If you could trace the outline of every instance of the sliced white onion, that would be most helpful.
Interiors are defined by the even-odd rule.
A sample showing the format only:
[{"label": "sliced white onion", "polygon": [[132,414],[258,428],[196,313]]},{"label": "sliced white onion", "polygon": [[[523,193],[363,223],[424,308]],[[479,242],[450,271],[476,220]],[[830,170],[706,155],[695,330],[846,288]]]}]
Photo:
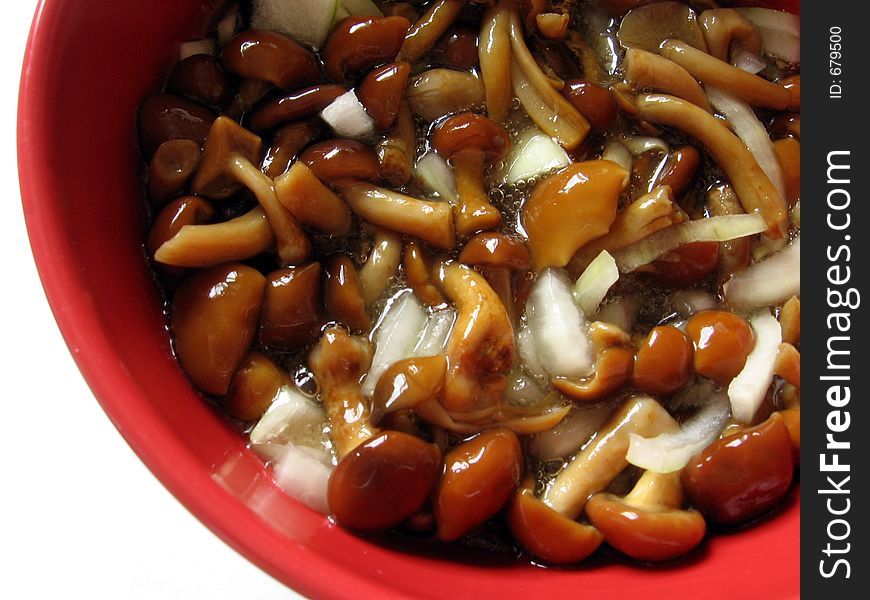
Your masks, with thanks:
[{"label": "sliced white onion", "polygon": [[546,391],[540,387],[534,379],[526,375],[519,369],[514,369],[507,377],[507,384],[504,395],[504,401],[508,404],[519,406],[536,406],[546,397]]},{"label": "sliced white onion", "polygon": [[731,61],[734,66],[742,70],[753,74],[757,74],[766,68],[767,64],[761,56],[743,49],[738,49],[732,54]]},{"label": "sliced white onion", "polygon": [[565,150],[549,136],[536,127],[532,126],[524,131],[514,140],[508,155],[504,160],[504,167],[495,178],[503,184],[512,184],[518,181],[532,178],[571,164],[571,160]]},{"label": "sliced white onion", "polygon": [[285,0],[254,0],[252,4],[252,28],[270,30],[286,34],[301,43],[318,50],[326,38],[333,24],[340,4],[339,0],[296,0],[292,2]]},{"label": "sliced white onion", "polygon": [[739,422],[747,423],[751,421],[764,399],[773,377],[775,361],[782,338],[781,326],[776,318],[771,315],[768,309],[761,309],[751,317],[750,322],[755,334],[755,344],[741,372],[733,379],[728,388],[728,396],[730,400],[732,416]]},{"label": "sliced white onion", "polygon": [[220,21],[217,26],[218,45],[221,47],[238,32],[241,22],[241,17],[237,6],[231,9]]},{"label": "sliced white onion", "polygon": [[582,448],[602,426],[613,411],[614,407],[613,403],[603,402],[591,405],[577,405],[570,414],[557,425],[549,430],[535,435],[531,438],[529,449],[532,454],[543,461],[559,460],[572,456]]},{"label": "sliced white onion", "polygon": [[330,513],[327,497],[328,484],[332,469],[328,456],[325,452],[291,444],[286,446],[273,471],[275,482],[290,496],[323,515]]},{"label": "sliced white onion", "polygon": [[202,54],[207,55],[215,55],[215,45],[213,39],[203,39],[184,42],[179,45],[179,55],[178,60],[181,61],[191,56]]},{"label": "sliced white onion", "polygon": [[633,161],[631,154],[625,146],[620,141],[611,141],[606,145],[602,154],[601,159],[605,160],[609,160],[623,167],[627,171],[631,173]]},{"label": "sliced white onion", "polygon": [[255,446],[276,443],[280,444],[291,443],[315,447],[320,444],[326,416],[322,407],[291,386],[284,386],[279,391],[274,401],[250,433],[250,442]]},{"label": "sliced white onion", "polygon": [[689,460],[718,438],[730,415],[729,403],[725,394],[719,393],[713,397],[691,418],[682,425],[679,431],[663,434],[650,438],[646,438],[634,433],[629,434],[629,446],[626,458],[633,465],[658,473],[668,473],[680,470],[688,464]]},{"label": "sliced white onion", "polygon": [[384,15],[379,8],[370,0],[341,0],[342,5],[350,15],[357,16],[376,16],[381,17]]},{"label": "sliced white onion", "polygon": [[519,330],[516,337],[517,352],[521,362],[526,371],[540,379],[547,379],[547,374],[539,355],[536,339],[534,334],[530,328],[524,325]]},{"label": "sliced white onion", "polygon": [[742,15],[754,24],[762,38],[762,48],[764,52],[777,57],[789,63],[800,63],[800,16],[777,10],[753,7],[753,8],[737,8]]},{"label": "sliced white onion", "polygon": [[599,254],[587,267],[575,283],[572,290],[575,301],[586,316],[594,314],[611,287],[619,279],[619,271],[613,258],[606,250],[602,250]]},{"label": "sliced white onion", "polygon": [[638,295],[626,295],[615,299],[600,307],[595,316],[595,320],[613,324],[619,327],[624,331],[628,332],[632,331],[641,305],[641,301]]},{"label": "sliced white onion", "polygon": [[779,304],[794,295],[800,295],[800,235],[791,244],[784,249],[734,275],[724,286],[724,296],[727,303],[733,307],[742,310],[747,310]]},{"label": "sliced white onion", "polygon": [[699,289],[683,289],[673,293],[671,297],[671,304],[675,312],[682,317],[688,317],[698,312],[715,309],[717,306],[717,300],[709,293]]},{"label": "sliced white onion", "polygon": [[550,268],[541,272],[533,286],[526,303],[525,320],[541,368],[550,376],[581,377],[590,374],[593,369],[593,359],[591,345],[588,337],[586,319],[575,302],[566,276],[561,270]]},{"label": "sliced white onion", "polygon": [[751,107],[741,99],[723,90],[711,86],[707,86],[708,99],[718,112],[725,116],[732,126],[737,136],[741,139],[782,198],[786,198],[783,174],[773,144],[764,126],[757,117]]},{"label": "sliced white onion", "polygon": [[424,357],[433,356],[442,353],[449,338],[454,323],[456,319],[456,311],[449,308],[432,313],[427,319],[422,332],[418,341],[412,352],[413,356],[418,357]]},{"label": "sliced white onion", "polygon": [[429,192],[434,192],[440,197],[452,203],[456,203],[457,196],[454,173],[445,160],[435,152],[429,151],[417,160],[415,167],[415,175],[422,182]]},{"label": "sliced white onion", "polygon": [[362,383],[362,392],[369,397],[374,393],[375,387],[382,374],[396,362],[411,356],[427,320],[427,313],[412,292],[405,290],[392,298],[388,303],[378,323],[372,333],[372,338],[375,348],[371,366]]},{"label": "sliced white onion", "polygon": [[632,155],[639,156],[650,151],[659,151],[667,155],[670,151],[669,145],[660,138],[639,136],[632,136],[619,141],[629,150]]},{"label": "sliced white onion", "polygon": [[666,227],[615,253],[614,257],[621,272],[630,272],[657,259],[661,256],[684,245],[696,242],[723,242],[760,233],[767,229],[764,219],[758,213],[737,215],[723,215],[700,219]]},{"label": "sliced white onion", "polygon": [[374,133],[374,123],[352,89],[337,98],[320,112],[320,116],[333,130],[338,136],[357,139],[368,137]]}]

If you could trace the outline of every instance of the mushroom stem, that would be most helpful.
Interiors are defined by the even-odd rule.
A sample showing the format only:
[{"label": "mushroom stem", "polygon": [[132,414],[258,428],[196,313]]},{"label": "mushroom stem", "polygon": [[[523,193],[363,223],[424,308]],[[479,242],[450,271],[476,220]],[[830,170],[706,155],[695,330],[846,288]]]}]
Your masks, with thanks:
[{"label": "mushroom stem", "polygon": [[442,401],[445,408],[453,413],[492,407],[499,404],[506,386],[506,375],[513,364],[515,349],[513,328],[503,304],[497,295],[481,275],[464,265],[457,263],[450,263],[439,268],[439,282],[446,296],[455,303],[458,315],[446,347],[449,366]]},{"label": "mushroom stem", "polygon": [[378,299],[394,280],[402,257],[402,242],[400,237],[394,233],[378,227],[373,243],[373,247],[366,262],[360,269],[358,278],[364,300],[368,306]]},{"label": "mushroom stem", "polygon": [[691,103],[672,96],[655,94],[645,94],[636,97],[635,104],[642,119],[673,127],[695,138],[706,147],[728,177],[746,213],[759,212],[768,226],[767,236],[776,240],[784,236],[787,226],[788,214],[785,202],[741,140],[729,130],[722,121]]},{"label": "mushroom stem", "polygon": [[735,67],[726,62],[693,47],[679,40],[671,39],[663,43],[660,50],[661,55],[683,67],[693,76],[705,84],[727,90],[752,105],[781,110],[788,108],[791,103],[791,94],[787,88]]},{"label": "mushroom stem", "polygon": [[761,53],[762,47],[762,40],[759,33],[750,22],[737,11],[733,9],[710,9],[701,13],[699,20],[706,43],[710,54],[723,61],[728,61],[732,44],[737,41],[742,49],[757,55]]},{"label": "mushroom stem", "polygon": [[230,160],[231,172],[238,181],[253,191],[264,212],[275,235],[278,254],[282,266],[301,263],[310,253],[310,243],[307,236],[298,223],[279,201],[275,189],[274,182],[257,168],[247,159],[237,154],[232,154]]},{"label": "mushroom stem", "polygon": [[599,432],[595,440],[578,453],[558,475],[541,497],[545,504],[567,517],[574,519],[580,515],[589,496],[604,489],[628,464],[626,457],[631,432],[646,437],[678,430],[679,425],[658,402],[649,397],[636,397],[627,401]]},{"label": "mushroom stem", "polygon": [[416,149],[416,129],[410,109],[407,102],[403,101],[399,109],[394,125],[384,138],[377,144],[376,151],[379,163],[379,176],[395,187],[400,187],[408,183],[412,176]]},{"label": "mushroom stem", "polygon": [[712,109],[702,87],[692,75],[678,64],[659,55],[637,48],[631,48],[626,51],[624,62],[625,77],[626,81],[636,88],[644,89],[646,88],[680,97],[712,113]]},{"label": "mushroom stem", "polygon": [[412,63],[425,54],[446,31],[455,20],[466,4],[466,0],[436,0],[419,20],[410,27],[406,34],[405,39],[400,50],[398,59]]},{"label": "mushroom stem", "polygon": [[511,72],[510,68],[511,56],[510,25],[511,9],[514,5],[513,0],[500,0],[497,5],[485,13],[480,31],[479,54],[480,68],[485,90],[487,114],[490,118],[501,123],[507,116],[512,98],[511,89]]},{"label": "mushroom stem", "polygon": [[682,507],[684,496],[680,482],[680,472],[676,471],[668,473],[658,473],[647,469],[641,476],[631,491],[623,499],[626,505],[641,508],[652,508],[656,507],[671,508]]},{"label": "mushroom stem", "polygon": [[455,209],[456,230],[459,236],[466,236],[478,231],[490,229],[497,227],[501,219],[500,213],[488,200],[484,184],[485,152],[474,149],[461,150],[452,156],[453,167],[459,204]]}]

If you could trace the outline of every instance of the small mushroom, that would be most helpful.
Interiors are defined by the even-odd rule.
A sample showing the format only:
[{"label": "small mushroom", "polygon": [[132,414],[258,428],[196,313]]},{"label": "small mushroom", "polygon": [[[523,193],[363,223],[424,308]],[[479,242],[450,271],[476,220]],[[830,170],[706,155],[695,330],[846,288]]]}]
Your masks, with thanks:
[{"label": "small mushroom", "polygon": [[160,145],[169,140],[180,139],[189,139],[202,146],[216,117],[212,111],[201,105],[186,99],[168,94],[157,94],[146,97],[139,109],[137,122],[140,146],[145,158],[149,159]]},{"label": "small mushroom", "polygon": [[528,245],[535,271],[550,266],[564,267],[574,254],[588,242],[608,233],[615,219],[618,198],[628,180],[629,174],[625,169],[613,162],[604,160],[594,160],[573,164],[544,179],[536,185],[522,209],[522,223],[528,235]]},{"label": "small mushroom", "polygon": [[479,54],[478,31],[466,25],[458,25],[450,28],[441,36],[432,50],[432,55],[435,61],[447,67],[462,70],[469,70],[476,69],[479,65]]},{"label": "small mushroom", "polygon": [[394,60],[402,45],[410,25],[407,19],[400,16],[375,17],[361,16],[359,17],[348,17],[340,21],[332,28],[321,51],[325,72],[333,81],[342,82],[369,68]]},{"label": "small mushroom", "polygon": [[162,143],[154,153],[149,164],[148,177],[148,184],[149,196],[155,206],[162,206],[165,202],[181,193],[185,188],[199,163],[201,152],[200,145],[192,140],[186,139],[174,139]]},{"label": "small mushroom", "polygon": [[366,261],[360,269],[358,278],[364,301],[368,307],[376,301],[395,280],[402,257],[402,241],[400,237],[391,231],[378,227],[374,237],[372,249]]},{"label": "small mushroom", "polygon": [[485,99],[484,85],[480,79],[470,72],[443,68],[435,68],[423,72],[412,78],[407,89],[407,100],[413,113],[428,121],[433,122],[445,115],[469,109],[483,104]]},{"label": "small mushroom", "polygon": [[346,89],[337,85],[322,84],[298,89],[262,104],[248,116],[246,122],[252,131],[259,132],[265,131],[285,123],[315,116],[340,96],[345,93]]},{"label": "small mushroom", "polygon": [[441,462],[438,447],[410,435],[394,431],[381,432],[370,423],[368,403],[360,390],[360,382],[371,360],[371,346],[366,339],[351,337],[341,329],[329,328],[309,355],[309,366],[320,384],[323,404],[340,461],[330,478],[328,488],[329,506],[339,524],[356,530],[371,531],[386,529],[397,525],[418,512],[426,501],[437,481]]},{"label": "small mushroom", "polygon": [[517,435],[509,429],[498,428],[483,432],[451,449],[444,457],[444,469],[434,494],[433,505],[438,537],[445,541],[454,541],[498,512],[510,498],[520,482],[523,471],[523,454]]},{"label": "small mushroom", "polygon": [[317,143],[306,149],[299,157],[299,161],[305,163],[320,180],[333,184],[346,179],[373,181],[377,180],[379,168],[377,157],[369,147],[362,143],[355,140],[345,139],[333,139]]},{"label": "small mushroom", "polygon": [[693,76],[705,84],[727,90],[752,105],[779,110],[787,109],[791,102],[791,93],[783,86],[766,80],[759,76],[733,66],[679,40],[672,39],[663,43],[660,50],[661,55],[675,62],[684,68]]},{"label": "small mushroom", "polygon": [[659,395],[667,395],[682,387],[688,380],[692,371],[693,349],[691,342],[684,332],[672,326],[659,326],[652,329],[636,352],[632,380],[633,385],[638,389]]},{"label": "small mushroom", "polygon": [[361,182],[346,182],[341,185],[340,192],[353,211],[363,219],[374,224],[421,239],[439,248],[448,250],[453,248],[455,241],[452,211],[450,205],[445,202],[426,201],[384,188]]},{"label": "small mushroom", "polygon": [[373,423],[378,423],[383,416],[405,410],[413,410],[437,401],[444,384],[447,368],[447,362],[444,355],[438,355],[423,357],[414,357],[397,361],[384,372],[378,380],[372,399],[371,419]]},{"label": "small mushroom", "polygon": [[500,402],[506,386],[506,375],[512,367],[515,353],[514,333],[512,325],[502,302],[482,276],[466,266],[453,262],[439,267],[439,284],[445,294],[456,306],[458,315],[445,349],[449,364],[442,402],[447,411],[462,412],[495,406]]},{"label": "small mushroom", "polygon": [[262,207],[258,206],[242,215],[224,222],[208,224],[183,224],[171,238],[165,240],[154,252],[154,260],[165,265],[196,268],[214,266],[225,262],[243,260],[266,252],[274,247],[274,235]]},{"label": "small mushroom", "polygon": [[479,62],[482,82],[484,87],[487,115],[497,122],[503,122],[508,114],[513,96],[511,84],[511,47],[510,32],[511,10],[512,6],[510,2],[499,2],[485,13],[481,24],[479,48]]},{"label": "small mushroom", "polygon": [[493,289],[497,293],[505,307],[512,322],[515,320],[514,301],[511,277],[512,271],[527,271],[530,267],[530,257],[524,243],[518,238],[494,232],[483,232],[476,235],[467,242],[460,253],[458,258],[459,262],[469,265],[478,267]]},{"label": "small mushroom", "polygon": [[496,163],[504,156],[510,145],[510,139],[506,131],[494,121],[473,113],[463,113],[453,116],[441,123],[434,133],[432,144],[437,151],[452,163],[458,198],[456,210],[456,232],[463,237],[478,231],[494,228],[499,224],[501,216],[498,210],[490,204],[484,183],[484,172],[488,165]]},{"label": "small mushroom", "polygon": [[214,56],[205,54],[195,54],[180,61],[175,65],[167,83],[167,90],[171,93],[186,97],[207,106],[218,108],[225,106],[232,97],[232,87],[223,69],[218,61]]},{"label": "small mushroom", "polygon": [[634,87],[640,89],[648,89],[676,96],[693,103],[709,112],[712,112],[706,93],[694,77],[680,65],[655,53],[637,48],[630,48],[626,52],[623,64],[625,80]]},{"label": "small mushroom", "polygon": [[173,297],[170,313],[170,327],[174,335],[175,349],[180,365],[195,386],[204,392],[220,396],[227,392],[231,379],[249,351],[254,338],[265,289],[265,278],[253,268],[237,263],[228,263],[195,273],[183,281]]},{"label": "small mushroom", "polygon": [[145,245],[149,255],[153,259],[155,254],[162,245],[177,235],[184,226],[207,223],[214,218],[214,209],[205,199],[194,196],[184,196],[173,201],[166,205],[158,214],[153,223]]},{"label": "small mushroom", "polygon": [[729,130],[723,122],[700,108],[684,100],[668,95],[648,94],[638,96],[634,101],[642,119],[673,127],[697,139],[711,154],[730,181],[746,213],[759,212],[768,226],[767,235],[773,239],[782,239],[786,228],[788,215],[785,202],[741,140]]},{"label": "small mushroom", "polygon": [[325,300],[328,313],[337,321],[356,331],[366,332],[370,329],[371,323],[366,308],[357,271],[351,259],[346,255],[336,255],[327,263],[326,274]]},{"label": "small mushroom", "polygon": [[278,200],[273,182],[254,165],[259,163],[261,144],[260,138],[249,132],[227,117],[218,117],[212,126],[205,144],[202,160],[191,184],[192,191],[213,198],[227,198],[241,183],[253,191],[265,214],[274,233],[280,262],[284,265],[298,263],[306,258],[310,250],[310,243],[307,236],[289,212]]},{"label": "small mushroom", "polygon": [[221,400],[221,404],[232,417],[244,421],[257,421],[264,415],[282,387],[292,385],[292,381],[289,375],[264,354],[252,350],[240,365],[232,379],[227,395]]},{"label": "small mushroom", "polygon": [[634,353],[630,347],[630,337],[616,325],[597,321],[589,325],[590,336],[596,356],[593,374],[583,379],[556,378],[551,381],[557,390],[567,397],[580,402],[596,402],[604,399],[618,390],[630,380],[635,359]]},{"label": "small mushroom", "polygon": [[683,495],[678,472],[663,474],[646,470],[631,492],[623,498],[607,493],[595,494],[586,505],[586,513],[590,521],[603,535],[606,542],[629,557],[644,561],[666,561],[686,554],[701,542],[706,532],[706,524],[699,511],[682,509]]},{"label": "small mushroom", "polygon": [[320,77],[320,67],[314,54],[286,36],[272,31],[250,29],[241,32],[230,39],[221,50],[220,57],[221,63],[226,70],[246,79],[267,82],[280,89],[284,90],[315,83]]},{"label": "small mushroom", "polygon": [[691,145],[685,145],[674,150],[664,162],[656,176],[652,180],[648,191],[652,191],[661,186],[669,186],[674,197],[681,197],[687,190],[697,174],[701,159],[699,151]]},{"label": "small mushroom", "polygon": [[735,314],[725,311],[713,310],[696,313],[686,322],[685,331],[694,344],[693,367],[695,372],[722,385],[729,383],[742,369],[748,356],[754,345],[754,336],[751,328],[745,319]]},{"label": "small mushroom", "polygon": [[626,457],[631,432],[646,437],[679,430],[679,425],[658,402],[648,397],[637,396],[627,400],[617,412],[601,429],[595,439],[576,455],[556,477],[550,487],[546,489],[542,497],[543,502],[559,513],[572,520],[581,514],[589,497],[605,488],[628,464]]},{"label": "small mushroom", "polygon": [[357,89],[357,97],[373,121],[376,131],[384,131],[393,126],[403,102],[411,68],[409,64],[404,62],[397,62],[384,65],[369,72],[362,81]]},{"label": "small mushroom", "polygon": [[271,83],[255,79],[245,79],[239,85],[230,103],[221,114],[238,121],[249,112],[274,89]]},{"label": "small mushroom", "polygon": [[719,523],[732,524],[744,523],[777,505],[787,492],[793,478],[793,464],[791,440],[782,416],[774,412],[766,421],[759,425],[721,438],[709,446],[690,462],[682,472],[681,480],[689,501],[709,519]]},{"label": "small mushroom", "polygon": [[429,306],[440,306],[445,304],[445,300],[435,283],[432,276],[432,271],[429,259],[424,250],[416,242],[411,242],[406,245],[403,258],[403,270],[407,281],[416,296],[420,301]]},{"label": "small mushroom", "polygon": [[465,6],[467,0],[435,0],[417,22],[408,29],[399,54],[400,59],[410,63],[415,61],[425,54],[447,30],[451,26]]},{"label": "small mushroom", "polygon": [[314,262],[303,266],[277,270],[268,275],[265,295],[260,318],[259,340],[264,346],[283,351],[295,351],[316,340],[322,323],[321,268],[319,263]]},{"label": "small mushroom", "polygon": [[729,61],[733,45],[756,55],[762,54],[762,38],[751,22],[734,9],[717,8],[702,12],[699,19],[705,40],[710,54],[723,61]]},{"label": "small mushroom", "polygon": [[273,179],[286,172],[292,163],[306,147],[326,135],[328,129],[321,120],[312,118],[307,120],[291,123],[279,128],[272,137],[271,145],[262,163],[262,170],[267,176]]},{"label": "small mushroom", "polygon": [[579,79],[566,80],[562,93],[589,123],[594,131],[601,131],[607,129],[614,121],[617,115],[617,105],[611,93],[608,89],[587,80]]},{"label": "small mushroom", "polygon": [[301,224],[328,235],[344,236],[350,233],[353,224],[351,213],[345,202],[334,192],[324,185],[304,162],[296,161],[287,172],[275,179],[275,192],[279,201],[293,216]]},{"label": "small mushroom", "polygon": [[412,179],[416,152],[416,126],[407,102],[402,102],[392,129],[377,143],[376,150],[379,163],[379,177],[394,187],[400,187],[405,185]]},{"label": "small mushroom", "polygon": [[565,516],[548,506],[534,495],[534,476],[527,475],[519,490],[512,499],[507,509],[507,520],[513,536],[521,546],[534,556],[552,564],[571,564],[585,559],[597,549],[603,540],[601,533],[594,527],[587,524],[583,524]]},{"label": "small mushroom", "polygon": [[666,1],[631,9],[623,18],[617,33],[617,39],[625,49],[638,48],[651,52],[656,52],[661,44],[667,39],[678,39],[706,53],[706,44],[694,11],[681,2]]}]

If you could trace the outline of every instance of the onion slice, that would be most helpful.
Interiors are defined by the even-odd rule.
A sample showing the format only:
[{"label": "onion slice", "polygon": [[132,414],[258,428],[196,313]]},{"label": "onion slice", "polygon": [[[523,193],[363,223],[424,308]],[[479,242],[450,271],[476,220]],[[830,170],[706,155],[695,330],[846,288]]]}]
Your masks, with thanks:
[{"label": "onion slice", "polygon": [[407,290],[390,299],[372,334],[372,341],[376,345],[370,368],[362,384],[362,391],[367,397],[373,394],[378,381],[384,372],[396,362],[411,356],[427,320],[426,312],[413,293]]},{"label": "onion slice", "polygon": [[586,316],[594,314],[611,287],[619,279],[619,271],[615,259],[604,249],[588,266],[574,284],[572,292],[576,303]]},{"label": "onion slice", "polygon": [[259,446],[275,443],[283,444],[290,443],[315,447],[320,445],[326,416],[323,408],[291,386],[284,386],[279,391],[271,405],[252,430],[249,437],[252,445]]},{"label": "onion slice", "polygon": [[777,319],[771,315],[768,309],[761,309],[751,317],[750,322],[756,337],[755,346],[748,356],[741,372],[733,379],[728,388],[728,396],[730,400],[732,416],[739,422],[747,423],[751,421],[764,399],[773,377],[775,363],[782,337],[781,327]]},{"label": "onion slice", "polygon": [[575,303],[567,278],[561,270],[550,268],[542,271],[534,285],[527,300],[525,316],[526,340],[520,339],[521,354],[533,354],[522,348],[529,343],[540,369],[552,377],[584,377],[593,371],[592,350],[587,331],[587,325],[583,314]]},{"label": "onion slice", "polygon": [[800,235],[788,247],[734,275],[724,286],[725,301],[735,309],[750,310],[765,306],[771,306],[783,302],[792,296],[800,294]]},{"label": "onion slice", "polygon": [[657,259],[661,256],[683,245],[696,242],[723,242],[764,232],[767,228],[764,220],[759,213],[738,215],[725,215],[699,219],[671,226],[656,232],[630,246],[616,252],[614,257],[621,272],[630,272]]},{"label": "onion slice", "polygon": [[744,49],[738,49],[733,53],[731,61],[733,65],[742,70],[753,74],[757,74],[766,68],[767,64],[761,56]]},{"label": "onion slice", "polygon": [[571,164],[571,160],[565,150],[550,137],[538,128],[533,126],[520,133],[514,141],[508,155],[504,160],[504,168],[496,177],[502,184],[511,184],[542,175]]},{"label": "onion slice", "polygon": [[646,438],[634,433],[629,434],[629,447],[625,458],[633,465],[658,473],[668,473],[680,470],[688,464],[689,460],[718,438],[730,415],[729,403],[725,394],[720,392],[716,394],[691,418],[682,425],[679,431],[666,433],[650,438]]},{"label": "onion slice", "polygon": [[419,339],[412,352],[413,356],[418,357],[428,357],[443,353],[457,316],[455,310],[448,308],[432,313],[428,318]]},{"label": "onion slice", "polygon": [[767,53],[790,63],[800,63],[800,16],[777,10],[753,7],[736,9],[740,14],[753,23],[762,38],[762,50]]},{"label": "onion slice", "polygon": [[328,483],[332,470],[328,455],[324,452],[290,444],[286,446],[274,469],[274,477],[277,484],[290,496],[303,504],[324,515],[329,514],[328,495]]},{"label": "onion slice", "polygon": [[741,139],[782,198],[786,198],[784,181],[781,167],[770,138],[764,126],[756,116],[749,104],[729,93],[712,86],[707,86],[708,99],[711,103],[731,124],[735,133]]},{"label": "onion slice", "polygon": [[374,122],[352,89],[337,98],[320,112],[320,116],[333,130],[339,137],[354,138],[364,138],[374,134]]},{"label": "onion slice", "polygon": [[421,181],[428,191],[433,192],[440,197],[454,204],[457,202],[457,196],[455,178],[452,170],[444,159],[437,153],[429,151],[417,160],[415,167],[415,175]]}]

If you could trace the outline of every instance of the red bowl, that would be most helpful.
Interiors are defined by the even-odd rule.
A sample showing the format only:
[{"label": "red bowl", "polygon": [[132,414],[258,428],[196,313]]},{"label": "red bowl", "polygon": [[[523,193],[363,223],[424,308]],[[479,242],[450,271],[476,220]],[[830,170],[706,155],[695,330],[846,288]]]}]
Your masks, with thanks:
[{"label": "red bowl", "polygon": [[[244,439],[217,417],[192,388],[171,355],[160,296],[144,258],[146,219],[141,160],[135,146],[135,114],[140,98],[158,87],[172,61],[176,42],[196,33],[208,11],[204,0],[154,0],[143,2],[42,0],[35,17],[24,62],[19,106],[18,149],[24,212],[35,258],[51,307],[74,358],[109,417],[142,460],[181,502],[225,541],[269,573],[305,595],[322,598],[509,597],[581,589],[585,597],[617,597],[642,588],[647,598],[693,597],[716,598],[750,597],[791,598],[799,595],[799,505],[796,493],[783,511],[742,532],[713,536],[693,559],[665,567],[649,568],[618,560],[605,560],[571,569],[544,569],[525,564],[483,565],[404,551],[354,536],[281,493],[260,460],[246,448]],[[797,1],[782,0],[774,4],[798,9]]]}]

